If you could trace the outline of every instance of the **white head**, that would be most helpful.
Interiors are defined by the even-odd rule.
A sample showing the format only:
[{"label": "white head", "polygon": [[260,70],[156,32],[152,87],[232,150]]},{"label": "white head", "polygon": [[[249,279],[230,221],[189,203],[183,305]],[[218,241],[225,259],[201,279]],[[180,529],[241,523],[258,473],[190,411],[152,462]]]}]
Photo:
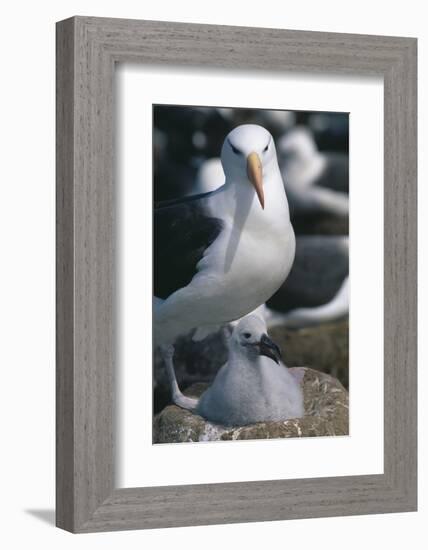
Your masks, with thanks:
[{"label": "white head", "polygon": [[306,162],[314,157],[317,151],[316,145],[313,137],[310,131],[306,127],[297,126],[288,132],[279,140],[278,147],[279,154],[281,161],[288,163],[302,163]]},{"label": "white head", "polygon": [[270,172],[278,168],[275,145],[271,134],[264,128],[260,126],[251,124],[245,124],[237,127],[229,133],[224,142],[221,153],[221,159],[226,179],[238,185],[252,186],[257,194],[261,207],[264,208],[264,194],[263,185]]},{"label": "white head", "polygon": [[262,356],[268,357],[279,364],[281,357],[281,353],[279,348],[268,336],[266,330],[266,325],[260,317],[255,315],[250,315],[243,318],[236,326],[232,334],[230,343],[231,349],[235,350],[249,359],[254,361],[257,357]]}]

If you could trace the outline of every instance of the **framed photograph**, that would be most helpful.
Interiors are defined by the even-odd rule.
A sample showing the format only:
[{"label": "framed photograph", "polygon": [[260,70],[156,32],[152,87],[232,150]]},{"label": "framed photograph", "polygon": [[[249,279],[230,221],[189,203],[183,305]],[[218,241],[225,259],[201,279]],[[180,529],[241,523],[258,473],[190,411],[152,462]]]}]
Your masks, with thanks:
[{"label": "framed photograph", "polygon": [[[348,435],[348,311],[349,307],[348,216],[349,210],[348,113],[155,104],[153,108],[154,153],[153,314],[155,364],[153,382],[153,443],[172,443]],[[138,89],[138,75],[125,68],[121,69],[123,101],[133,103],[125,88]],[[133,192],[125,191],[121,218],[131,223],[132,212],[126,205]],[[130,402],[131,388],[142,385],[136,379],[125,386],[130,419],[135,410]],[[122,238],[122,250],[129,250],[130,235],[143,233],[135,228]],[[132,118],[140,124],[144,117],[135,105]],[[128,120],[124,117],[123,147],[127,147]],[[251,176],[254,161],[260,168],[260,181]],[[120,174],[128,174],[124,165],[132,164],[129,150]],[[123,262],[124,281],[133,256]],[[123,185],[131,189],[137,169]],[[133,346],[128,333],[122,339],[128,348]],[[181,385],[197,397],[182,395]],[[181,295],[185,301],[183,310],[176,302]],[[318,371],[304,370],[306,364],[318,367]],[[278,280],[272,269],[267,265],[278,267]],[[187,292],[192,311],[187,310]],[[136,126],[129,139],[139,132]],[[178,385],[175,369],[180,369]],[[124,358],[121,365],[132,363]],[[140,455],[136,448],[130,455]]]},{"label": "framed photograph", "polygon": [[74,17],[57,23],[57,526],[74,533],[410,511],[417,508],[416,397],[416,39],[84,17]]}]

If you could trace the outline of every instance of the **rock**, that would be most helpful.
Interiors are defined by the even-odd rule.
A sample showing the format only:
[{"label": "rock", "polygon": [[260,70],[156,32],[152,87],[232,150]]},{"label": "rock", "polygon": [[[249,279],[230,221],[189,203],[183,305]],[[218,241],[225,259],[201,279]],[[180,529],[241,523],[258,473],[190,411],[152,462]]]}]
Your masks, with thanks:
[{"label": "rock", "polygon": [[289,329],[282,327],[274,327],[269,330],[270,336],[281,349],[285,364],[299,366],[311,365],[311,367],[339,379],[346,389],[349,385],[349,323],[347,318],[342,320],[299,329]]},{"label": "rock", "polygon": [[[256,424],[240,427],[226,427],[207,422],[201,417],[171,404],[154,417],[153,432],[153,443],[167,443],[255,439],[265,439],[295,437],[335,436],[349,434],[348,393],[338,380],[329,375],[304,367],[303,387],[305,404],[305,417],[298,419],[294,419],[278,422],[261,422]],[[185,393],[190,396],[199,397],[209,385],[199,383],[191,386]]]}]

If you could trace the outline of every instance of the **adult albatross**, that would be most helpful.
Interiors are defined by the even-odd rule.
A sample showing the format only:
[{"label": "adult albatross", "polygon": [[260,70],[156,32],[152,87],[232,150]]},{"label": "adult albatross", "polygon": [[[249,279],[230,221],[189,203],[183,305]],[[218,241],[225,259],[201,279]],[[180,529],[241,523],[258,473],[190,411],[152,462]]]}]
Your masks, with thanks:
[{"label": "adult albatross", "polygon": [[225,175],[225,184],[212,192],[157,204],[154,215],[154,342],[159,347],[166,366],[174,404],[193,410],[197,401],[183,395],[178,386],[173,365],[174,345],[176,338],[196,328],[209,334],[225,324],[245,316],[269,299],[286,279],[293,263],[295,251],[295,237],[290,221],[289,210],[272,135],[263,127],[255,125],[242,125],[231,131],[225,139],[220,155]]}]

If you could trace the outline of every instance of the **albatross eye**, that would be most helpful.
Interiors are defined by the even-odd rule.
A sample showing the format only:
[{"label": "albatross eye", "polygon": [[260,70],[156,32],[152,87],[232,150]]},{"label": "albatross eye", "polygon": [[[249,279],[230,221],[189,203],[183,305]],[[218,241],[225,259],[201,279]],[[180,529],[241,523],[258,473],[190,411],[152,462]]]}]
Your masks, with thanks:
[{"label": "albatross eye", "polygon": [[269,142],[263,150],[263,152],[266,152],[268,150],[269,144]]},{"label": "albatross eye", "polygon": [[250,332],[246,332],[244,333],[243,334],[244,338],[249,339],[251,337],[251,333]]},{"label": "albatross eye", "polygon": [[239,155],[243,153],[237,148],[229,141],[229,145],[231,146],[232,150],[235,153],[233,154]]}]

